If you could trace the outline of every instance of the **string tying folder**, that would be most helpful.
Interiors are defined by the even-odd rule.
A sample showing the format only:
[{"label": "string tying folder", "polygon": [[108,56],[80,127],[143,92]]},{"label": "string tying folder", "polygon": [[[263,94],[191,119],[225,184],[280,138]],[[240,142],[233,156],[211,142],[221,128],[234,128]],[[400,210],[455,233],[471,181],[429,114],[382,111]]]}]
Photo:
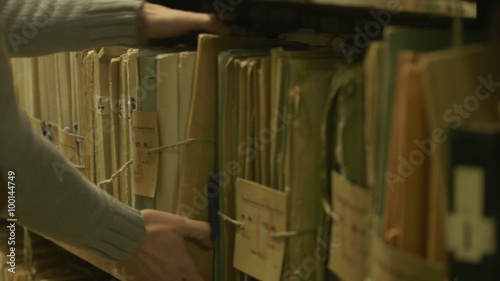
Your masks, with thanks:
[{"label": "string tying folder", "polygon": [[180,146],[188,144],[197,142],[202,143],[215,142],[215,140],[210,139],[195,138],[191,138],[175,143],[155,148],[152,148],[148,150],[148,153],[156,153],[160,152],[164,150],[176,148]]},{"label": "string tying folder", "polygon": [[339,215],[334,212],[333,211],[330,205],[327,200],[323,198],[322,200],[322,204],[324,212],[330,217],[331,217],[334,222],[336,222],[340,220]]},{"label": "string tying folder", "polygon": [[[275,232],[274,231],[271,233],[271,237],[275,239],[281,239],[296,236],[301,234],[315,231],[315,229],[310,229],[308,230],[295,230],[291,231]],[[227,221],[238,227],[243,229],[245,224],[246,223],[231,218],[225,214],[219,211],[218,214],[220,218],[224,221]]]},{"label": "string tying folder", "polygon": [[113,174],[112,174],[110,178],[106,180],[104,180],[98,183],[98,186],[101,187],[102,187],[102,185],[110,183],[117,177],[128,167],[132,164],[133,160],[132,159],[127,162],[118,170]]}]

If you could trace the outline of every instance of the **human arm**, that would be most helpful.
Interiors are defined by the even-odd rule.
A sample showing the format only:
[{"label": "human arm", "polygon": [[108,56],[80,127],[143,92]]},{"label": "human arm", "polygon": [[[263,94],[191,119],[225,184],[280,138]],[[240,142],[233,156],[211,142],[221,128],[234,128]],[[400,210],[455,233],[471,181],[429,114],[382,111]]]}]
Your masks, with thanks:
[{"label": "human arm", "polygon": [[202,30],[210,33],[223,34],[230,32],[218,19],[215,15],[182,11],[137,0],[87,0],[83,1],[63,0],[2,0],[0,4],[0,17],[4,18],[6,27],[4,31],[10,56],[20,57],[25,56],[35,56],[64,51],[75,51],[92,48],[108,46],[124,46],[135,47],[146,44],[150,39],[158,39],[178,36],[192,30]]},{"label": "human arm", "polygon": [[[99,254],[111,260],[118,261],[127,259],[139,248],[144,232],[144,222],[140,212],[122,204],[85,179],[61,153],[42,136],[32,131],[30,122],[25,112],[17,105],[12,80],[12,75],[4,39],[0,37],[0,172],[5,173],[11,171],[16,173],[15,182],[16,217],[19,222],[40,233]],[[7,214],[4,207],[2,217]],[[1,194],[4,199],[6,194]],[[7,178],[5,174],[1,178]]]},{"label": "human arm", "polygon": [[[56,1],[16,1],[19,3],[30,2],[33,6],[22,6],[25,16],[12,17],[8,5],[15,1],[0,1],[0,13],[8,18],[9,28],[4,31],[0,27],[0,34],[6,34],[0,40],[0,105],[2,109],[0,115],[0,171],[12,170],[16,171],[16,185],[17,215],[19,222],[36,231],[56,239],[100,254],[114,261],[126,261],[133,265],[142,259],[131,257],[133,253],[141,253],[148,250],[146,241],[151,241],[148,224],[139,212],[122,204],[86,180],[47,140],[31,131],[30,123],[25,113],[16,104],[8,56],[33,56],[59,51],[78,50],[105,45],[137,45],[139,36],[137,36],[137,10],[126,8],[112,13],[103,7],[111,7],[114,2],[90,0],[86,2],[95,4],[99,11],[91,10],[90,14],[75,10],[68,5],[66,10],[54,9],[47,24],[32,36],[25,36],[28,42],[15,45],[8,37],[10,32],[23,31],[23,25],[33,19],[28,17],[31,11],[35,13],[41,9],[38,3],[59,2],[78,6],[81,2],[65,0]],[[149,26],[163,25],[178,21],[181,17],[166,21],[157,13],[156,17],[145,21],[146,29],[142,31],[147,37],[168,36],[184,31],[177,29],[168,30],[160,28],[151,33],[147,32]],[[182,25],[184,30],[197,29],[201,26],[209,30],[206,16],[200,16],[200,22],[188,20],[191,25]],[[77,26],[85,19],[90,21],[96,17],[102,24],[88,29]],[[132,5],[138,1],[125,0],[118,2],[124,5]],[[174,225],[180,220],[169,220],[175,229],[184,229]],[[162,229],[163,234],[173,233],[168,229]],[[108,22],[108,18],[115,19],[115,22]],[[183,237],[178,231],[177,238]],[[100,34],[105,37],[94,37]],[[11,26],[12,20],[17,21]],[[88,9],[88,5],[81,9]],[[209,17],[211,23],[213,17]]]}]

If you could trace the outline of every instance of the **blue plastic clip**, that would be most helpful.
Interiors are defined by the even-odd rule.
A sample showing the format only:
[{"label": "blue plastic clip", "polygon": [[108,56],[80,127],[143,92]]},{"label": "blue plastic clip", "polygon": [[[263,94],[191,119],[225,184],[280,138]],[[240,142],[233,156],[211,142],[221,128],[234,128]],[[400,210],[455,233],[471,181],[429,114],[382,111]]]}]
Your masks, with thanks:
[{"label": "blue plastic clip", "polygon": [[207,190],[209,206],[209,214],[211,225],[211,238],[214,242],[218,234],[219,226],[219,219],[218,215],[219,203],[219,172],[211,172],[210,179],[207,185]]}]

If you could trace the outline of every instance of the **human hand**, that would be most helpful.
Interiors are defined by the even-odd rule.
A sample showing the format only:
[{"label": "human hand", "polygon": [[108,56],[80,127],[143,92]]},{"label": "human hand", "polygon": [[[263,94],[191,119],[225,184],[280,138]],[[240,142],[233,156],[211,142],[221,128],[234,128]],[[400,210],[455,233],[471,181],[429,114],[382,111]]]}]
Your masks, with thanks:
[{"label": "human hand", "polygon": [[145,231],[144,240],[139,250],[129,259],[119,264],[118,267],[123,269],[127,276],[133,276],[133,281],[203,281],[203,280],[187,250],[185,244],[185,238],[194,239],[200,242],[202,246],[212,247],[212,243],[210,239],[210,227],[208,223],[193,220],[168,213],[152,210],[142,210],[141,212],[145,221]]},{"label": "human hand", "polygon": [[141,38],[141,43],[145,44],[152,39],[161,39],[180,36],[190,31],[199,30],[215,34],[229,34],[230,32],[229,28],[221,22],[215,14],[209,14],[192,12],[173,9],[159,5],[145,2],[140,13],[139,19],[139,31]]}]

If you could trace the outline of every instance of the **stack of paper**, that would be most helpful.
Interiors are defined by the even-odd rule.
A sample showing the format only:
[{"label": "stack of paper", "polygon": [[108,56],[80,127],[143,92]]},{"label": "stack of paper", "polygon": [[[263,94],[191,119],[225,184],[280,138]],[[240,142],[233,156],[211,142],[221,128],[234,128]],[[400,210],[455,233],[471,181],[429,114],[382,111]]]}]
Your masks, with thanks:
[{"label": "stack of paper", "polygon": [[[32,118],[33,129],[44,135],[57,146],[86,177],[124,203],[139,209],[152,208],[211,223],[216,250],[203,249],[188,240],[187,246],[204,280],[265,281],[292,280],[396,281],[403,280],[487,279],[498,275],[498,206],[495,202],[498,164],[494,157],[498,140],[500,62],[496,45],[482,44],[451,49],[451,33],[444,30],[386,27],[381,41],[371,42],[363,62],[351,64],[336,48],[320,48],[257,38],[200,35],[197,49],[177,48],[144,50],[109,48],[13,60],[18,101]],[[294,34],[282,38],[296,38],[303,42],[323,42],[326,37]],[[464,34],[467,44],[477,40],[478,35]],[[47,268],[58,259],[47,258]]]}]

